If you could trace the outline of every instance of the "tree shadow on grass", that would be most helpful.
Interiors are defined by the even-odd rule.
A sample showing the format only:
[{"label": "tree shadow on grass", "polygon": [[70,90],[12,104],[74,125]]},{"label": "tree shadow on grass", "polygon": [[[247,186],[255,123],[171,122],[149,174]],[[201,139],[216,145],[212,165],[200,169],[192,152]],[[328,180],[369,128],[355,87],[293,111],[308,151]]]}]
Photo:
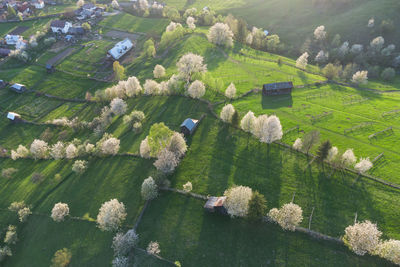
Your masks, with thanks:
[{"label": "tree shadow on grass", "polygon": [[283,107],[289,107],[289,108],[293,106],[293,100],[291,95],[284,95],[270,96],[266,96],[263,94],[262,93],[261,103],[262,109],[277,109]]}]

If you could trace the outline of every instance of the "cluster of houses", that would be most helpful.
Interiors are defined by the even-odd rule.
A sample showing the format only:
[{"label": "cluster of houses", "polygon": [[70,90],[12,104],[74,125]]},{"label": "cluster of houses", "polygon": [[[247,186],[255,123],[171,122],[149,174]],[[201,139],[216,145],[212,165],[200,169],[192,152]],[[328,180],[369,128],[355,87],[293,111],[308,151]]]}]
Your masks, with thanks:
[{"label": "cluster of houses", "polygon": [[4,0],[0,2],[0,20],[6,20],[8,15],[8,8],[10,7],[14,9],[16,13],[21,13],[23,17],[28,17],[32,15],[35,10],[39,10],[44,8],[45,6],[45,1],[43,0],[20,1],[13,0]]},{"label": "cluster of houses", "polygon": [[80,8],[74,11],[77,19],[82,21],[83,20],[87,20],[96,18],[101,17],[103,13],[105,10],[105,8],[94,5],[96,4],[90,3],[86,3]]}]

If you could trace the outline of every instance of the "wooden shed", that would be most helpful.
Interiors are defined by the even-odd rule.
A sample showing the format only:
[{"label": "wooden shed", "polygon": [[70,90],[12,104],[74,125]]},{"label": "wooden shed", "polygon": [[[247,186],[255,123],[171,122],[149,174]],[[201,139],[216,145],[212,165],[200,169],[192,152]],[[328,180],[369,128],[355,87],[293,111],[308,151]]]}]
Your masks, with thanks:
[{"label": "wooden shed", "polygon": [[271,96],[272,95],[284,95],[291,94],[293,87],[293,83],[291,82],[280,82],[278,83],[264,84],[263,87],[263,95]]},{"label": "wooden shed", "polygon": [[53,73],[55,70],[54,66],[51,64],[46,64],[46,69],[47,73]]},{"label": "wooden shed", "polygon": [[10,88],[16,92],[21,93],[25,91],[26,91],[26,87],[25,86],[21,84],[16,83],[14,84],[10,87]]},{"label": "wooden shed", "polygon": [[7,120],[8,118],[11,122],[12,121],[16,122],[21,120],[21,116],[19,114],[12,112],[8,112],[7,115]]},{"label": "wooden shed", "polygon": [[225,196],[219,197],[211,196],[213,197],[209,197],[205,205],[204,206],[205,210],[211,212],[217,212],[226,215],[228,214],[226,208],[224,207],[224,203],[226,199],[226,197]]},{"label": "wooden shed", "polygon": [[193,133],[196,129],[198,125],[199,121],[200,120],[190,119],[192,118],[187,118],[180,126],[181,130],[181,134],[182,133],[185,135],[189,135],[193,134]]}]

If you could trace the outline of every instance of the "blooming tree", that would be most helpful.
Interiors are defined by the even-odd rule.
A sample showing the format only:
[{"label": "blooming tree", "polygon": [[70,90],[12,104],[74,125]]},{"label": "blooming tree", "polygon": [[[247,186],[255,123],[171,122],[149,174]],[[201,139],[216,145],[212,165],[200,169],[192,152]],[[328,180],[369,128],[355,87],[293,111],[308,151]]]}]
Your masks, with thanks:
[{"label": "blooming tree", "polygon": [[28,207],[25,207],[18,210],[18,214],[20,222],[25,222],[29,216],[29,215],[33,214],[32,213]]},{"label": "blooming tree", "polygon": [[382,233],[378,229],[376,225],[367,220],[361,223],[356,222],[354,225],[348,226],[345,230],[345,234],[343,238],[344,243],[354,252],[358,255],[363,255],[367,253],[373,253],[377,248],[379,244]]},{"label": "blooming tree", "polygon": [[352,77],[352,82],[358,85],[361,84],[367,84],[368,82],[368,71],[357,71]]},{"label": "blooming tree", "polygon": [[151,241],[148,245],[147,250],[146,248],[147,253],[157,255],[160,253],[159,243],[156,241]]},{"label": "blooming tree", "polygon": [[148,178],[144,180],[141,187],[141,191],[142,197],[146,200],[150,200],[156,198],[158,194],[158,191],[157,186],[153,178],[152,177],[148,177]]},{"label": "blooming tree", "polygon": [[48,146],[47,142],[43,141],[44,140],[35,139],[32,143],[30,147],[30,151],[34,158],[37,159],[42,159],[47,157],[48,149],[49,149]]},{"label": "blooming tree", "polygon": [[63,221],[65,217],[69,215],[69,209],[68,204],[59,202],[60,203],[56,203],[53,208],[51,213],[51,217],[54,221],[59,222]]},{"label": "blooming tree", "polygon": [[255,121],[256,119],[253,112],[252,111],[248,111],[248,112],[242,119],[240,125],[243,131],[250,133],[253,133],[255,128]]},{"label": "blooming tree", "polygon": [[147,137],[143,140],[142,141],[140,145],[140,153],[141,157],[146,158],[150,158],[151,149],[149,145],[148,139]]},{"label": "blooming tree", "polygon": [[191,16],[189,16],[188,18],[187,16],[186,23],[191,30],[194,30],[196,27],[195,23],[195,19]]},{"label": "blooming tree", "polygon": [[227,88],[225,92],[225,96],[230,99],[231,99],[235,98],[236,94],[236,88],[234,84],[232,82]]},{"label": "blooming tree", "polygon": [[335,147],[331,147],[328,152],[327,158],[326,158],[328,162],[331,162],[335,160],[338,154],[338,148],[334,146]]},{"label": "blooming tree", "polygon": [[160,171],[164,173],[170,173],[174,171],[177,166],[179,162],[179,160],[174,153],[170,151],[167,149],[163,149],[158,155],[158,159],[154,162],[154,166]]},{"label": "blooming tree", "polygon": [[357,159],[356,158],[352,149],[348,149],[343,153],[342,158],[342,163],[346,166],[351,166],[355,164]]},{"label": "blooming tree", "polygon": [[293,149],[297,150],[301,150],[303,145],[302,140],[299,138],[297,138],[294,143],[293,145]]},{"label": "blooming tree", "polygon": [[166,32],[172,32],[176,30],[178,28],[183,26],[179,23],[176,23],[172,21],[171,21],[169,25],[166,28]]},{"label": "blooming tree", "polygon": [[165,76],[165,68],[161,65],[157,64],[154,69],[153,71],[154,77],[154,78],[158,79],[156,78],[160,78],[164,76]]},{"label": "blooming tree", "polygon": [[379,256],[388,260],[392,262],[397,265],[400,265],[400,241],[396,240],[390,239],[379,244],[378,249],[378,254]]},{"label": "blooming tree", "polygon": [[112,137],[110,137],[102,142],[101,149],[102,154],[115,155],[118,153],[120,146],[120,140],[116,138]]},{"label": "blooming tree", "polygon": [[183,185],[183,190],[187,193],[191,192],[192,190],[192,183],[189,181]]},{"label": "blooming tree", "polygon": [[117,229],[122,223],[125,219],[127,214],[126,213],[124,204],[116,199],[111,199],[111,200],[104,203],[102,205],[99,211],[99,213],[97,217],[97,223],[99,228],[104,231],[112,231]]},{"label": "blooming tree", "polygon": [[375,51],[379,51],[383,48],[385,41],[383,37],[381,36],[374,38],[371,42],[370,44],[371,48],[375,50]]},{"label": "blooming tree", "polygon": [[9,225],[7,229],[6,235],[4,239],[4,243],[8,244],[9,245],[16,244],[16,243],[18,239],[17,237],[16,226],[12,225]]},{"label": "blooming tree", "polygon": [[179,73],[187,82],[191,81],[191,77],[196,73],[203,73],[207,71],[207,67],[203,62],[203,57],[192,53],[187,53],[181,57],[177,63],[177,66]]},{"label": "blooming tree", "polygon": [[296,61],[296,67],[303,69],[305,69],[306,68],[308,64],[308,60],[309,54],[306,52],[302,54]]},{"label": "blooming tree", "polygon": [[75,145],[71,143],[66,147],[65,151],[66,155],[66,158],[71,159],[72,159],[78,156],[78,151]]},{"label": "blooming tree", "polygon": [[368,172],[367,171],[372,168],[373,164],[372,163],[369,159],[370,158],[360,158],[360,161],[356,164],[354,168],[359,172],[362,173]]},{"label": "blooming tree", "polygon": [[144,94],[147,95],[156,95],[158,94],[160,90],[160,86],[156,81],[147,79],[145,82],[144,87]]},{"label": "blooming tree", "polygon": [[235,112],[235,110],[232,104],[226,104],[222,109],[220,114],[220,118],[225,122],[228,123],[232,122],[232,118]]},{"label": "blooming tree", "polygon": [[224,196],[226,196],[226,199],[224,203],[224,206],[227,210],[228,214],[232,217],[245,217],[247,214],[249,206],[249,202],[252,196],[252,189],[248,187],[244,186],[234,186],[224,192]]},{"label": "blooming tree", "polygon": [[83,160],[76,160],[73,165],[72,167],[72,171],[73,171],[78,174],[80,174],[84,173],[87,168],[87,161]]},{"label": "blooming tree", "polygon": [[51,149],[50,150],[50,156],[55,159],[61,159],[65,157],[65,146],[63,142],[59,141],[56,144],[52,145]]},{"label": "blooming tree", "polygon": [[19,145],[16,151],[12,150],[11,153],[11,157],[14,161],[15,160],[19,158],[25,158],[29,155],[29,151],[25,146],[21,145]]},{"label": "blooming tree", "polygon": [[127,105],[124,100],[123,100],[119,98],[115,98],[111,101],[110,106],[111,112],[118,116],[118,115],[122,115],[126,113],[127,109]]},{"label": "blooming tree", "polygon": [[314,36],[316,40],[318,40],[322,41],[326,39],[327,34],[325,30],[325,26],[321,25],[322,26],[318,26],[314,31]]},{"label": "blooming tree", "polygon": [[300,224],[303,219],[301,207],[293,203],[287,203],[282,206],[279,210],[277,209],[270,210],[269,214],[270,218],[271,219],[277,223],[285,230],[287,230],[294,231],[296,227]]},{"label": "blooming tree", "polygon": [[112,244],[112,248],[114,249],[114,255],[117,256],[126,256],[136,245],[138,241],[139,237],[136,233],[134,229],[129,229],[125,234],[121,233],[118,233],[114,236]]},{"label": "blooming tree", "polygon": [[138,79],[136,77],[132,76],[127,79],[125,86],[125,94],[129,97],[131,97],[139,95],[143,90]]},{"label": "blooming tree", "polygon": [[205,86],[201,81],[197,80],[196,80],[189,86],[188,91],[189,96],[193,98],[201,98],[205,93]]},{"label": "blooming tree", "polygon": [[225,46],[229,47],[233,46],[233,38],[234,34],[233,33],[227,24],[221,23],[217,23],[211,27],[207,36],[209,41],[217,45]]},{"label": "blooming tree", "polygon": [[112,8],[115,9],[119,9],[119,2],[118,4],[117,0],[113,0],[111,3]]},{"label": "blooming tree", "polygon": [[273,142],[281,139],[283,135],[282,128],[280,121],[278,117],[274,115],[267,117],[267,123],[263,125],[264,127],[262,128],[260,142],[264,142],[269,144]]},{"label": "blooming tree", "polygon": [[182,133],[175,132],[174,133],[171,137],[169,143],[167,147],[168,150],[175,154],[176,157],[179,158],[183,156],[186,153],[187,149],[187,145]]}]

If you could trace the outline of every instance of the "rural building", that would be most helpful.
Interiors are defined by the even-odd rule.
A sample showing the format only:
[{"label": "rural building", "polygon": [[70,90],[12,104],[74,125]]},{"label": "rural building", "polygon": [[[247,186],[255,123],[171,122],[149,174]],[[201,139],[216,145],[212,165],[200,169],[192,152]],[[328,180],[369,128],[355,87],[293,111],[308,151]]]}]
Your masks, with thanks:
[{"label": "rural building", "polygon": [[44,2],[45,1],[39,0],[33,0],[32,2],[33,6],[37,9],[43,9],[45,5]]},{"label": "rural building", "polygon": [[5,41],[7,45],[16,45],[18,41],[19,41],[24,38],[23,37],[19,35],[7,34],[5,37]]},{"label": "rural building", "polygon": [[291,94],[293,87],[293,83],[291,82],[281,82],[279,83],[264,84],[263,87],[263,95],[280,95]]},{"label": "rural building", "polygon": [[180,126],[181,130],[181,134],[182,133],[185,135],[189,135],[193,134],[193,133],[196,129],[199,122],[198,120],[190,119],[192,118],[187,118]]},{"label": "rural building", "polygon": [[17,121],[21,120],[21,116],[19,114],[12,112],[8,112],[7,116],[7,120],[8,119],[12,121]]},{"label": "rural building", "polygon": [[46,69],[47,73],[53,73],[55,70],[54,66],[51,64],[46,64]]},{"label": "rural building", "polygon": [[10,87],[10,88],[16,92],[21,93],[25,91],[26,91],[26,87],[25,86],[21,84],[16,83],[14,84]]},{"label": "rural building", "polygon": [[224,208],[224,203],[226,199],[226,197],[225,196],[221,197],[217,197],[211,196],[213,197],[209,197],[204,207],[207,210],[205,211],[213,212],[217,212],[222,214],[227,215],[227,211],[225,207]]},{"label": "rural building", "polygon": [[10,49],[0,48],[0,57],[4,57],[8,56],[11,52],[11,51]]},{"label": "rural building", "polygon": [[50,26],[53,32],[56,33],[64,33],[64,34],[68,33],[69,28],[72,27],[72,24],[69,22],[61,20],[55,20],[53,21],[52,21]]},{"label": "rural building", "polygon": [[115,60],[117,60],[127,53],[133,47],[133,43],[127,38],[122,41],[117,43],[113,48],[108,51],[108,56],[110,56]]}]

